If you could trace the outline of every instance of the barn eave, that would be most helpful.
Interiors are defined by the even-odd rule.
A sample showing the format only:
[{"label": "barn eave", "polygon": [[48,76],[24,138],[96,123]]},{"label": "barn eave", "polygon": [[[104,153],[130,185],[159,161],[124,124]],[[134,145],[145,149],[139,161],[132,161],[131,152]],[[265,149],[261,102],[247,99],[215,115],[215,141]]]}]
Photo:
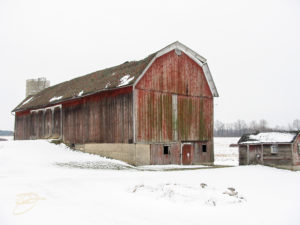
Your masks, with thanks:
[{"label": "barn eave", "polygon": [[128,88],[133,86],[133,84],[128,84],[130,85],[125,85],[121,87],[112,88],[108,89],[101,90],[93,92],[87,93],[81,96],[75,96],[73,97],[60,100],[51,102],[51,104],[47,104],[39,105],[35,107],[30,107],[18,109],[22,104],[24,102],[28,99],[29,99],[28,97],[23,100],[16,108],[11,111],[13,113],[17,112],[21,112],[30,110],[36,110],[40,109],[54,106],[60,104],[67,103],[67,102],[79,100],[89,96],[95,95],[100,93],[107,92],[124,89],[124,88]]}]

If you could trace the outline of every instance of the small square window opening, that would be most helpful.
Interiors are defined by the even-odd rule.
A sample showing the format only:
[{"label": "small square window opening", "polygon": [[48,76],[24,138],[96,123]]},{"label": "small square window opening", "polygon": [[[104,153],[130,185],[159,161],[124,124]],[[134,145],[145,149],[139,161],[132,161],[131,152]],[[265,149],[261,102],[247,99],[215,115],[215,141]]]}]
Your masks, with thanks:
[{"label": "small square window opening", "polygon": [[298,154],[300,154],[300,142],[298,145]]},{"label": "small square window opening", "polygon": [[207,145],[202,145],[202,152],[207,152]]},{"label": "small square window opening", "polygon": [[164,155],[166,155],[170,154],[169,147],[171,146],[164,146],[163,149]]},{"label": "small square window opening", "polygon": [[277,154],[278,152],[278,146],[276,145],[272,145],[271,148],[271,154]]}]

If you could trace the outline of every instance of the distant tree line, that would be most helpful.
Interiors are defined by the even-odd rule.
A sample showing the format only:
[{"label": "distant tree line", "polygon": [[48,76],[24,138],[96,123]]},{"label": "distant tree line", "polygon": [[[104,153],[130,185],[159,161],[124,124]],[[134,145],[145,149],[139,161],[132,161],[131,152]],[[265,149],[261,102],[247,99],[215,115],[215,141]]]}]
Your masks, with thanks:
[{"label": "distant tree line", "polygon": [[0,136],[13,136],[14,134],[14,132],[12,131],[4,130],[0,130]]},{"label": "distant tree line", "polygon": [[300,130],[300,120],[298,119],[293,120],[293,122],[284,127],[277,126],[273,127],[268,126],[268,122],[264,119],[257,121],[252,121],[249,123],[247,123],[243,120],[237,120],[236,122],[230,123],[224,123],[218,120],[214,122],[214,136],[217,137],[239,137],[247,133],[263,132],[274,131],[293,131]]}]

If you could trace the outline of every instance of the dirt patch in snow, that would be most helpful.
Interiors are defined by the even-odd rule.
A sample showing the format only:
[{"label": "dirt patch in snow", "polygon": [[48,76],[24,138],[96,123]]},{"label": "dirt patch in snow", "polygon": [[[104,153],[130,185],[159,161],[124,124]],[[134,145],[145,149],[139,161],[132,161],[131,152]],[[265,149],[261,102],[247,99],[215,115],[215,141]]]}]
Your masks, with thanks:
[{"label": "dirt patch in snow", "polygon": [[222,189],[216,188],[205,183],[201,183],[198,185],[190,185],[174,183],[165,183],[155,186],[151,185],[139,184],[129,188],[129,192],[136,195],[140,195],[147,196],[151,198],[160,199],[165,199],[169,201],[176,202],[194,202],[201,203],[205,205],[213,206],[233,204],[239,204],[247,201],[246,200],[245,197],[239,194],[235,188],[231,187],[226,189]]},{"label": "dirt patch in snow", "polygon": [[200,166],[202,165],[197,166],[193,166],[171,165],[167,165],[145,166],[137,167],[127,164],[120,164],[112,162],[104,161],[72,161],[68,162],[57,162],[53,164],[60,167],[74,168],[81,169],[98,169],[119,170],[130,170],[128,169],[139,171],[146,171],[157,172],[168,171],[193,170],[206,169],[219,168],[230,167],[228,166]]},{"label": "dirt patch in snow", "polygon": [[130,166],[113,163],[105,161],[86,161],[82,162],[76,161],[69,161],[71,162],[55,163],[55,165],[62,167],[72,168],[87,169],[104,169],[115,170],[119,170],[132,169],[132,167]]}]

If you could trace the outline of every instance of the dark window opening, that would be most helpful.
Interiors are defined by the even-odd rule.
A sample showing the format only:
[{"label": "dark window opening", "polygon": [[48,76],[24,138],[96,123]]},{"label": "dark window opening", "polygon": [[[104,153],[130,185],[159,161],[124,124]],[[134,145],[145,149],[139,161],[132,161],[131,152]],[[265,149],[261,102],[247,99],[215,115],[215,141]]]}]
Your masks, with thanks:
[{"label": "dark window opening", "polygon": [[207,152],[207,145],[202,145],[202,152]]},{"label": "dark window opening", "polygon": [[164,155],[166,155],[170,154],[169,147],[171,146],[164,146],[163,149]]}]

